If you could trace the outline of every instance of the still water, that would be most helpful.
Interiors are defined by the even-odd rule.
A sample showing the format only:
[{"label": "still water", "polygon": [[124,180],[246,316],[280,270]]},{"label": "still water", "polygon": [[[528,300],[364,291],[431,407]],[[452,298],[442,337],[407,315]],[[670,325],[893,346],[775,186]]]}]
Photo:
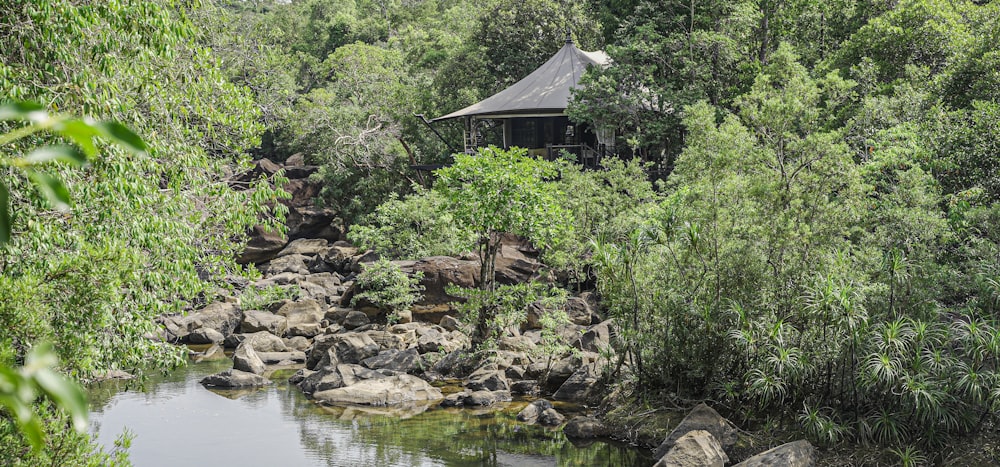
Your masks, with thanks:
[{"label": "still water", "polygon": [[[128,453],[135,467],[191,465],[298,466],[625,466],[652,465],[650,453],[614,443],[598,442],[574,446],[560,431],[518,423],[514,417],[526,402],[516,402],[488,410],[442,409],[435,404],[411,406],[399,411],[382,408],[330,408],[312,403],[285,381],[294,370],[278,371],[270,377],[275,384],[256,390],[226,391],[208,390],[197,383],[202,377],[232,367],[229,359],[191,364],[164,377],[153,377],[141,388],[130,382],[107,382],[90,389],[92,428],[107,451],[126,428],[136,436]],[[556,407],[571,416],[571,409]]]}]

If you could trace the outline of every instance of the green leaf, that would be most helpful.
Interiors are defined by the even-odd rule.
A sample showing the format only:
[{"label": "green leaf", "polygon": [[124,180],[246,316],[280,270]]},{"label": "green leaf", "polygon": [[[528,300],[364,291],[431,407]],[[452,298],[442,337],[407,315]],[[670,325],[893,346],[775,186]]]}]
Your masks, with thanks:
[{"label": "green leaf", "polygon": [[4,245],[10,241],[11,229],[12,228],[9,207],[9,194],[6,185],[0,182],[0,245]]},{"label": "green leaf", "polygon": [[102,132],[98,130],[93,123],[85,120],[77,119],[70,119],[60,123],[53,128],[53,131],[65,137],[70,139],[82,149],[88,157],[93,157],[98,152],[93,139],[96,136],[101,136]]},{"label": "green leaf", "polygon": [[61,180],[48,174],[34,171],[26,171],[26,175],[36,186],[43,197],[51,204],[54,209],[61,210],[69,209],[70,195],[68,190]]},{"label": "green leaf", "polygon": [[26,156],[23,160],[31,165],[40,164],[51,161],[56,161],[79,167],[87,163],[87,158],[85,154],[78,149],[74,147],[66,145],[43,146],[34,150]]},{"label": "green leaf", "polygon": [[127,149],[134,152],[143,152],[147,149],[147,145],[139,136],[123,125],[117,122],[109,121],[101,122],[94,125],[101,135],[118,143]]},{"label": "green leaf", "polygon": [[5,120],[18,120],[35,119],[37,115],[32,115],[38,112],[44,112],[44,107],[36,103],[30,102],[8,102],[0,104],[0,121]]},{"label": "green leaf", "polygon": [[75,383],[61,376],[49,368],[43,368],[34,375],[35,383],[62,408],[68,411],[73,421],[74,428],[80,433],[87,428],[88,404],[86,396],[82,389]]}]

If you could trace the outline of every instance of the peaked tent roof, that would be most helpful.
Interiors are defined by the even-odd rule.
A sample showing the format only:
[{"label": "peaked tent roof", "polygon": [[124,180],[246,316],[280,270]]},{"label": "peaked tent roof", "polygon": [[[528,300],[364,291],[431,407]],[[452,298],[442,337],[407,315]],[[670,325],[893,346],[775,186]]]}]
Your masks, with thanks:
[{"label": "peaked tent roof", "polygon": [[538,115],[562,115],[567,107],[571,94],[570,90],[577,85],[589,65],[608,66],[611,60],[603,51],[587,52],[578,49],[569,38],[563,47],[545,63],[526,77],[511,86],[488,98],[458,111],[433,119],[438,121],[467,116],[479,116],[494,117]]}]

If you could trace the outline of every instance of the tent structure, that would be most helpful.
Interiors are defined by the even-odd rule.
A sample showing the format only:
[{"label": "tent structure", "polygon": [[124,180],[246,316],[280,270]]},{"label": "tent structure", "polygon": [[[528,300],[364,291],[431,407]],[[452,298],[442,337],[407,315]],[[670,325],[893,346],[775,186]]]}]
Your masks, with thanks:
[{"label": "tent structure", "polygon": [[435,122],[463,117],[465,124],[465,151],[471,152],[484,143],[481,134],[482,126],[495,127],[503,124],[503,143],[504,147],[517,146],[527,148],[533,153],[551,158],[561,150],[570,150],[578,155],[596,158],[598,143],[596,135],[585,128],[576,129],[565,114],[571,95],[571,90],[578,85],[581,77],[590,66],[606,67],[611,63],[609,58],[603,51],[587,52],[578,49],[571,39],[567,38],[565,45],[545,63],[526,77],[494,95],[467,107],[431,120]]}]

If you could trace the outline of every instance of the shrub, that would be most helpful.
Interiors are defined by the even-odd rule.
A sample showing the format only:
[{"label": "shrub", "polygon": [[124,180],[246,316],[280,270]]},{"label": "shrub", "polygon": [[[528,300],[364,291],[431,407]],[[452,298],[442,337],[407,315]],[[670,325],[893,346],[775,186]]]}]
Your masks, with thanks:
[{"label": "shrub", "polygon": [[422,273],[417,273],[412,277],[403,272],[398,266],[385,259],[381,259],[369,265],[363,265],[363,272],[357,277],[355,285],[360,293],[355,294],[351,301],[352,307],[366,302],[371,304],[383,312],[389,314],[390,321],[398,311],[408,310],[414,303],[420,299],[423,287],[418,284],[422,278]]}]

